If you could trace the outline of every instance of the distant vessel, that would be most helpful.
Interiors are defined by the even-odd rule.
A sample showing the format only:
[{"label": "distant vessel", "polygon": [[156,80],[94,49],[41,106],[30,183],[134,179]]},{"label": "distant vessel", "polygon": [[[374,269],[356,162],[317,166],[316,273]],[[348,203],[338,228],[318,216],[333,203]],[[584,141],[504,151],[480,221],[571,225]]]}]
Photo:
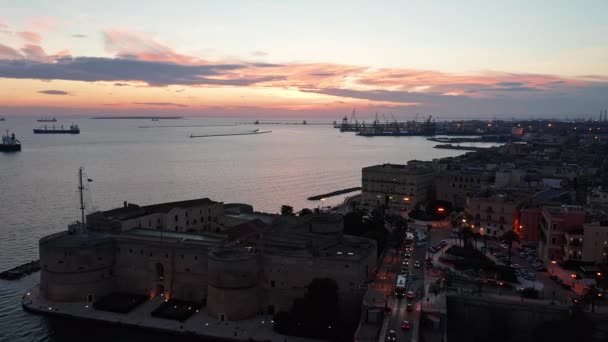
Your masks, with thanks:
[{"label": "distant vessel", "polygon": [[5,118],[4,117],[0,117],[0,121],[5,121]]},{"label": "distant vessel", "polygon": [[6,130],[6,135],[2,135],[2,142],[0,145],[0,151],[5,152],[14,152],[21,151],[21,145],[20,141],[16,138],[14,133],[10,134],[8,130]]},{"label": "distant vessel", "polygon": [[53,124],[52,128],[48,128],[45,124],[44,128],[33,129],[34,134],[79,134],[80,132],[78,125],[71,124],[68,129],[64,129],[63,124],[60,128],[56,128]]},{"label": "distant vessel", "polygon": [[151,121],[159,121],[159,118],[152,118]]},{"label": "distant vessel", "polygon": [[53,117],[54,118],[43,118],[36,120],[39,122],[57,122],[57,119]]}]

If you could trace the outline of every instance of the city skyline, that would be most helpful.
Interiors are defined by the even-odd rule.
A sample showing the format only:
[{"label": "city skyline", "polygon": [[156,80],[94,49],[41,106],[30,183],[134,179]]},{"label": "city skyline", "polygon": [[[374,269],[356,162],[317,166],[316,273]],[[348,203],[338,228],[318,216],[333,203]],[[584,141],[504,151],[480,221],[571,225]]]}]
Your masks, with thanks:
[{"label": "city skyline", "polygon": [[555,1],[550,8],[540,2],[519,2],[502,5],[473,1],[457,6],[447,3],[387,3],[381,7],[365,2],[249,3],[245,2],[215,3],[183,2],[176,6],[160,2],[120,4],[121,12],[112,4],[23,1],[0,4],[0,114],[5,115],[130,115],[147,113],[188,116],[251,116],[320,117],[334,120],[356,108],[360,115],[370,117],[376,112],[401,118],[432,114],[440,118],[462,118],[597,117],[599,112],[608,108],[608,46],[602,40],[608,33],[608,25],[600,16],[608,10],[608,4],[600,1],[586,1],[582,4]]}]

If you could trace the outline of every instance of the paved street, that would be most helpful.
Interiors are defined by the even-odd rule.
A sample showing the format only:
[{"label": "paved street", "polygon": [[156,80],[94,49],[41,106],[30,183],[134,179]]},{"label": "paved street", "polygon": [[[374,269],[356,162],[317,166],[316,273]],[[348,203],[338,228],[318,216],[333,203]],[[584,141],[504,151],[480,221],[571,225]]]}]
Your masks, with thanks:
[{"label": "paved street", "polygon": [[[392,249],[388,255],[384,258],[383,268],[378,274],[378,279],[373,285],[374,288],[385,290],[388,295],[387,305],[391,310],[388,318],[385,322],[380,335],[379,341],[384,341],[389,330],[395,330],[397,337],[397,341],[416,341],[413,337],[418,329],[418,324],[420,312],[420,299],[418,296],[419,291],[423,291],[424,281],[424,262],[427,245],[426,244],[416,247],[415,243],[413,246],[413,252],[406,267],[408,280],[406,289],[406,293],[411,290],[415,295],[415,299],[400,298],[396,298],[394,289],[396,284],[397,277],[401,272],[405,259],[403,250]],[[408,320],[412,326],[410,330],[403,330],[401,326],[404,320]],[[420,261],[421,268],[414,268],[415,261]],[[412,303],[412,311],[408,313],[407,308],[408,303]]]}]

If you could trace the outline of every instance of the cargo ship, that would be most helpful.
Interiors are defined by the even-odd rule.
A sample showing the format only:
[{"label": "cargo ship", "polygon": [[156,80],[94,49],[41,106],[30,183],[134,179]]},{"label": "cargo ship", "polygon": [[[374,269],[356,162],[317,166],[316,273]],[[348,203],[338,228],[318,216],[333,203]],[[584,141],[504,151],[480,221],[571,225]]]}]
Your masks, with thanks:
[{"label": "cargo ship", "polygon": [[53,117],[54,118],[43,118],[36,120],[39,122],[57,122],[57,119]]},{"label": "cargo ship", "polygon": [[80,132],[78,125],[71,124],[68,129],[64,129],[63,125],[60,126],[60,128],[56,128],[54,124],[51,129],[45,125],[43,128],[36,128],[32,130],[36,134],[79,134]]},{"label": "cargo ship", "polygon": [[2,135],[2,142],[0,145],[0,152],[16,152],[21,151],[21,145],[20,141],[16,138],[14,133],[10,134],[8,130],[6,130],[6,135]]}]

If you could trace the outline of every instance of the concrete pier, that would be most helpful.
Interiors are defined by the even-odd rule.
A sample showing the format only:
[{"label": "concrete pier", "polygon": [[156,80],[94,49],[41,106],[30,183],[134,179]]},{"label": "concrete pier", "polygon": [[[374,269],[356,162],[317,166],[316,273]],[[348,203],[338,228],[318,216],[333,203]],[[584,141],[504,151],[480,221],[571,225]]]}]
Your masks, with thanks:
[{"label": "concrete pier", "polygon": [[172,320],[152,317],[150,313],[164,302],[162,298],[153,298],[140,305],[128,314],[123,314],[97,310],[93,308],[92,304],[84,302],[50,302],[40,297],[39,286],[30,289],[22,298],[22,306],[26,310],[37,314],[87,320],[114,324],[129,327],[182,335],[187,336],[196,336],[218,340],[235,341],[310,342],[318,340],[282,335],[274,332],[273,327],[274,323],[270,315],[257,316],[253,319],[237,321],[220,321],[211,317],[202,309],[183,322]]}]

